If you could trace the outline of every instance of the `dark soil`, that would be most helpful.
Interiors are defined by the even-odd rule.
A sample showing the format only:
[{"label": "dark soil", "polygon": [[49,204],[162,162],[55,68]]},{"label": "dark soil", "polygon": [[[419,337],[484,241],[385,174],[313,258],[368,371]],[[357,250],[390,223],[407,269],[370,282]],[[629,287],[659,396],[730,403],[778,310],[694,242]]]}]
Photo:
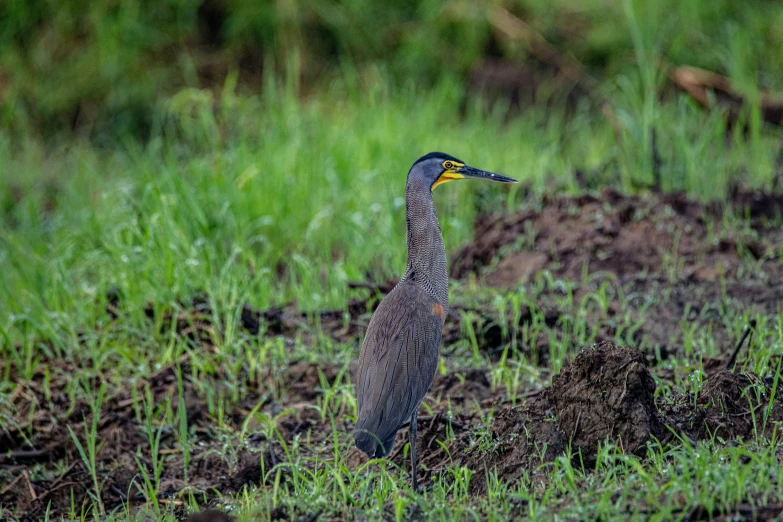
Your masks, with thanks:
[{"label": "dark soil", "polygon": [[[765,426],[760,425],[761,409],[770,406],[770,387],[753,374],[737,374],[722,370],[707,377],[698,398],[682,393],[674,403],[655,402],[655,383],[643,355],[639,351],[604,343],[595,347],[585,349],[573,362],[554,377],[552,386],[535,395],[524,406],[504,407],[498,413],[489,430],[490,437],[481,444],[465,451],[463,441],[455,440],[450,449],[452,454],[462,454],[464,463],[472,470],[497,469],[499,478],[512,481],[540,471],[540,466],[564,454],[567,444],[571,444],[574,465],[587,469],[594,468],[599,445],[609,442],[625,453],[643,456],[648,442],[672,443],[675,435],[693,441],[720,438],[724,440],[748,439],[758,435],[770,436],[777,425],[783,424],[783,403],[774,400]],[[471,488],[479,494],[486,489],[486,473],[474,473]]]},{"label": "dark soil", "polygon": [[[69,431],[69,426],[84,446],[86,442],[84,426],[92,423],[92,411],[85,403],[71,403],[66,393],[68,364],[57,370],[57,362],[48,362],[56,377],[51,380],[49,394],[44,390],[43,375],[37,374],[14,399],[18,419],[15,426],[6,426],[0,436],[0,473],[25,477],[11,487],[0,490],[0,505],[15,506],[16,513],[24,513],[24,520],[37,520],[43,517],[50,502],[52,515],[59,516],[69,511],[72,499],[78,509],[90,501],[90,495],[94,494],[92,476],[80,457]],[[161,439],[161,451],[163,466],[159,490],[163,501],[177,498],[187,487],[204,501],[226,494],[239,492],[246,486],[262,483],[264,470],[271,470],[274,465],[269,443],[258,436],[243,446],[234,441],[237,451],[226,451],[228,439],[211,429],[216,420],[208,416],[204,398],[198,396],[187,376],[190,370],[187,360],[182,359],[179,366],[184,374],[183,393],[187,422],[198,438],[199,444],[193,444],[190,451],[190,464],[186,478],[176,425],[163,427]],[[158,372],[142,383],[134,383],[108,397],[101,408],[97,431],[98,450],[96,464],[103,504],[108,511],[127,502],[136,503],[145,500],[139,488],[141,467],[152,476],[153,467],[149,443],[135,415],[130,387],[148,385],[156,404],[164,404],[166,397],[177,397],[177,381],[174,365]],[[244,416],[237,410],[236,417],[244,420]],[[176,414],[178,406],[175,401],[172,405]]]},{"label": "dark soil", "polygon": [[489,438],[482,443],[466,449],[461,445],[451,449],[463,455],[464,463],[468,468],[477,471],[470,485],[472,491],[477,494],[484,493],[486,486],[486,474],[496,468],[499,479],[512,482],[517,480],[525,473],[533,475],[543,471],[542,465],[552,461],[566,450],[567,437],[558,426],[552,402],[552,389],[546,389],[531,397],[523,407],[504,407],[497,413],[489,429]]},{"label": "dark soil", "polygon": [[233,519],[221,511],[210,509],[209,509],[190,515],[184,522],[231,522]]},{"label": "dark soil", "polygon": [[573,451],[581,451],[586,466],[593,467],[596,442],[606,439],[614,441],[627,453],[642,454],[647,441],[652,437],[660,439],[664,433],[663,424],[658,417],[654,401],[655,383],[648,369],[644,354],[637,351],[620,349],[608,344],[602,344],[598,348],[585,350],[568,366],[552,378],[552,396],[558,426],[571,444]]},{"label": "dark soil", "polygon": [[[489,370],[471,368],[436,376],[426,400],[433,412],[419,416],[420,480],[424,482],[456,462],[475,470],[470,488],[477,495],[486,489],[484,469],[496,469],[499,480],[514,481],[541,473],[571,445],[575,466],[593,467],[599,445],[610,441],[623,453],[643,455],[649,441],[675,445],[679,439],[728,441],[766,435],[783,419],[783,397],[770,401],[771,382],[752,374],[727,371],[726,362],[737,339],[722,320],[725,309],[743,310],[749,317],[783,313],[783,262],[779,257],[783,234],[778,224],[783,198],[770,194],[733,193],[733,209],[747,217],[747,231],[725,233],[715,227],[723,210],[718,205],[698,205],[677,195],[636,198],[605,190],[600,197],[560,198],[516,215],[485,217],[478,222],[475,242],[462,248],[453,258],[452,277],[465,279],[473,273],[482,282],[500,287],[524,284],[545,269],[575,285],[574,303],[604,283],[609,300],[607,312],[588,311],[588,328],[594,328],[599,345],[586,349],[552,378],[552,387],[530,391],[518,405],[508,405],[503,389],[492,389]],[[255,377],[230,375],[220,365],[207,375],[196,375],[187,356],[140,381],[105,377],[121,386],[108,390],[99,416],[97,467],[101,501],[108,511],[126,503],[144,503],[139,470],[152,471],[150,444],[135,412],[133,390],[149,390],[156,405],[172,399],[171,408],[178,414],[178,371],[182,377],[182,397],[192,441],[187,477],[176,423],[161,431],[162,468],[159,501],[175,503],[192,493],[206,506],[223,496],[274,480],[276,472],[286,482],[286,467],[273,468],[286,457],[277,439],[268,440],[265,426],[250,425],[246,441],[236,438],[254,407],[271,417],[290,409],[275,425],[286,444],[296,437],[309,442],[302,450],[331,459],[332,423],[313,407],[321,399],[323,383],[355,382],[355,367],[291,360],[282,368],[267,368]],[[68,428],[85,444],[84,427],[92,422],[92,408],[69,393],[69,376],[85,368],[41,356],[39,371],[27,382],[11,373],[16,388],[9,398],[15,422],[0,431],[0,518],[39,520],[50,504],[54,518],[91,503],[92,477],[81,460]],[[303,313],[293,303],[264,311],[245,305],[238,318],[245,335],[314,343],[323,335],[357,348],[373,310],[395,282],[378,284],[354,283],[356,297],[343,309]],[[444,356],[457,355],[466,342],[464,321],[471,321],[479,348],[498,358],[510,335],[539,320],[558,333],[573,324],[575,312],[558,305],[557,290],[547,287],[535,300],[502,318],[492,309],[455,302],[443,328]],[[697,397],[684,392],[657,398],[650,367],[681,351],[679,333],[683,319],[709,331],[723,351],[720,358],[702,360],[706,379]],[[196,350],[210,351],[217,322],[206,295],[197,294],[173,307],[147,306],[146,315],[190,340]],[[203,389],[228,394],[227,380],[243,391],[222,420],[227,429],[219,429]],[[615,347],[615,318],[626,315],[638,322],[633,349]],[[523,347],[546,375],[550,340],[539,337]],[[408,470],[404,448],[409,431],[401,429],[389,459]],[[106,297],[107,315],[116,320],[125,313],[122,296],[111,290]],[[351,421],[340,410],[336,419],[342,441],[350,438]],[[367,459],[355,448],[344,458],[353,470]],[[483,426],[474,406],[496,411],[491,425]],[[190,516],[190,521],[226,520],[214,511]],[[277,400],[263,390],[272,382],[286,394]],[[657,378],[667,380],[666,367],[657,367]],[[706,240],[708,227],[719,240]],[[510,325],[507,333],[499,325],[505,320]],[[767,408],[767,423],[758,423]]]},{"label": "dark soil", "polygon": [[[460,249],[451,260],[451,277],[461,279],[472,273],[480,274],[488,285],[502,287],[523,283],[541,270],[548,269],[557,277],[581,282],[583,274],[609,273],[621,279],[643,273],[647,276],[673,276],[699,281],[713,281],[722,276],[733,278],[744,261],[762,261],[756,267],[766,271],[770,278],[783,273],[780,261],[763,262],[766,258],[776,256],[774,249],[780,244],[780,228],[770,222],[783,216],[783,197],[761,193],[738,192],[733,202],[736,212],[749,218],[754,233],[740,234],[723,230],[719,219],[723,212],[719,204],[704,206],[687,200],[683,194],[654,195],[645,199],[623,195],[610,189],[604,189],[599,196],[563,197],[543,202],[541,210],[531,209],[508,215],[486,216],[478,221],[475,231],[476,240]],[[707,232],[713,226],[712,237]]]}]

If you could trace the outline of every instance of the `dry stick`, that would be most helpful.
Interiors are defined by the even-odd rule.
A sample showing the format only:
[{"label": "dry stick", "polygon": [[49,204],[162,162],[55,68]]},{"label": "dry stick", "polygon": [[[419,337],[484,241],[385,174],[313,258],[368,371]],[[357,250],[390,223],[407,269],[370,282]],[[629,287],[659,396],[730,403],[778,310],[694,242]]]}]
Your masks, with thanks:
[{"label": "dry stick", "polygon": [[44,495],[48,495],[73,469],[75,467],[79,464],[79,460],[75,460],[75,461],[71,463],[67,469],[56,479],[54,481],[49,487],[47,491]]},{"label": "dry stick", "polygon": [[35,459],[39,457],[46,456],[50,455],[52,453],[48,450],[21,450],[19,451],[12,451],[5,455],[0,455],[0,457],[4,457],[6,461],[7,460],[11,460],[15,461],[20,460],[26,460]]},{"label": "dry stick", "polygon": [[127,501],[128,499],[127,495],[114,484],[110,484],[110,489],[123,501]]},{"label": "dry stick", "polygon": [[24,469],[23,474],[23,475],[27,483],[32,499],[33,500],[37,500],[38,497],[35,492],[33,485],[30,480],[28,471]]},{"label": "dry stick", "polygon": [[1,491],[0,492],[0,496],[3,495],[12,488],[15,484],[21,480],[24,475],[22,474],[21,474],[9,484]]},{"label": "dry stick", "polygon": [[[728,370],[732,369],[736,361],[736,359],[745,341],[755,328],[756,324],[756,320],[751,320],[744,330],[743,334],[730,357],[727,361],[725,367]],[[750,345],[750,341],[748,344]]]}]

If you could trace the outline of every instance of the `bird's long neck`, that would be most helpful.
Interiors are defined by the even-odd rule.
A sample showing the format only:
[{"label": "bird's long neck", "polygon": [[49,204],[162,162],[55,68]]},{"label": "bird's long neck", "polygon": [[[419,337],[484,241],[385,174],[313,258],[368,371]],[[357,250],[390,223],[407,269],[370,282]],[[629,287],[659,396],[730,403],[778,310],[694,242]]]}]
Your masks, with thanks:
[{"label": "bird's long neck", "polygon": [[408,260],[405,274],[402,280],[412,280],[424,289],[444,307],[444,311],[448,312],[448,282],[446,256],[443,240],[434,206],[430,187],[423,183],[416,180],[410,180],[406,189],[406,216],[407,228]]}]

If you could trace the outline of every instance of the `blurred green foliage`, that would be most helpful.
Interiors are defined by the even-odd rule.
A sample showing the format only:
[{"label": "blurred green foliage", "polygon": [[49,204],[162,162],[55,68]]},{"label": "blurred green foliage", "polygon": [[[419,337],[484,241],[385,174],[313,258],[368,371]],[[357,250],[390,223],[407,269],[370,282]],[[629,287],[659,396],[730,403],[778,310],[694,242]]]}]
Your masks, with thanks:
[{"label": "blurred green foliage", "polygon": [[[260,91],[262,74],[291,72],[305,87],[327,82],[351,69],[359,78],[380,71],[396,83],[434,84],[444,76],[462,77],[484,57],[500,58],[523,64],[531,59],[525,45],[499,30],[491,10],[504,7],[540,33],[561,52],[576,57],[598,78],[609,79],[636,65],[634,37],[644,38],[643,46],[654,51],[652,66],[666,62],[701,66],[734,76],[743,84],[781,87],[783,64],[783,3],[771,1],[737,2],[730,0],[669,0],[617,2],[602,0],[510,0],[503,2],[412,0],[276,0],[91,0],[5,0],[0,3],[0,125],[20,133],[35,132],[47,137],[65,130],[78,129],[92,136],[102,135],[147,137],[161,101],[184,88],[221,88],[228,72],[237,71],[240,87],[248,92]],[[632,4],[640,30],[636,37],[629,29],[624,4]]]}]

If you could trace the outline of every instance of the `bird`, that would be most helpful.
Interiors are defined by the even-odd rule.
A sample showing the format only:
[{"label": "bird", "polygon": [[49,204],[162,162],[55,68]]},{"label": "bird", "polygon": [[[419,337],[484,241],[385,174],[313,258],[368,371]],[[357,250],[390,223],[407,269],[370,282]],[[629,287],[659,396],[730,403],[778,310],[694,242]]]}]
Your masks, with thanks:
[{"label": "bird", "polygon": [[449,310],[447,263],[445,248],[432,197],[433,189],[450,181],[475,178],[507,183],[517,183],[514,179],[468,166],[453,156],[440,152],[430,152],[414,162],[408,173],[405,192],[406,210],[406,232],[408,255],[406,269],[401,279],[379,304],[368,325],[360,353],[356,384],[358,411],[353,437],[357,447],[371,458],[384,458],[390,453],[398,432],[409,418],[412,488],[418,491],[416,447],[417,410],[432,382],[438,363],[443,325]]}]

